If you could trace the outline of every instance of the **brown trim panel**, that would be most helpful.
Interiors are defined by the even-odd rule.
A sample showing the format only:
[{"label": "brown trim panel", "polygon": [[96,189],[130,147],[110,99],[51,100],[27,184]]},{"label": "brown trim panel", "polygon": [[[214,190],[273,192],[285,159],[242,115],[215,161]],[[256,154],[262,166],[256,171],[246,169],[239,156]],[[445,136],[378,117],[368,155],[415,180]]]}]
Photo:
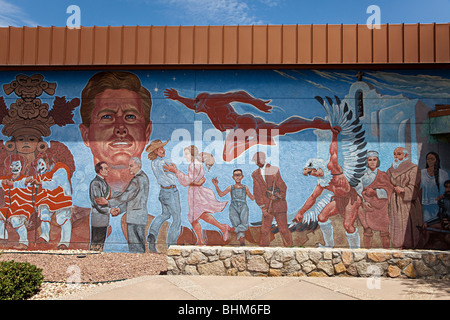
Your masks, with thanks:
[{"label": "brown trim panel", "polygon": [[83,27],[76,29],[69,29],[65,27],[14,27],[0,28],[0,67],[13,66],[128,66],[132,65],[149,66],[175,66],[286,65],[306,65],[313,66],[349,64],[443,64],[450,63],[450,24],[437,24],[383,24],[380,29],[369,29],[364,25],[268,25],[246,26],[162,26]]}]

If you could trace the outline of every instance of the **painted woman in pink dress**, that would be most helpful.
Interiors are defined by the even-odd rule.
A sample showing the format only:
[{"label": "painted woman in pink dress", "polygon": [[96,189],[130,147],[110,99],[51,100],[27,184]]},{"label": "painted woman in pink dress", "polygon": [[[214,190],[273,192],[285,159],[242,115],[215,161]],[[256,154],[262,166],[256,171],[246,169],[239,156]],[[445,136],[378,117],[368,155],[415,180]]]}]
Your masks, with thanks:
[{"label": "painted woman in pink dress", "polygon": [[196,245],[205,245],[203,237],[201,225],[199,221],[201,219],[219,228],[223,235],[224,241],[228,241],[230,236],[231,229],[229,225],[219,223],[211,214],[223,211],[227,204],[227,201],[223,202],[217,200],[212,190],[202,186],[205,181],[203,162],[210,168],[214,163],[214,159],[212,155],[208,153],[198,153],[198,148],[195,146],[190,146],[184,149],[184,157],[189,163],[188,175],[178,170],[175,164],[167,165],[164,168],[169,171],[175,173],[181,185],[189,187],[188,192],[188,199],[189,205],[188,220],[192,225],[198,240]]}]

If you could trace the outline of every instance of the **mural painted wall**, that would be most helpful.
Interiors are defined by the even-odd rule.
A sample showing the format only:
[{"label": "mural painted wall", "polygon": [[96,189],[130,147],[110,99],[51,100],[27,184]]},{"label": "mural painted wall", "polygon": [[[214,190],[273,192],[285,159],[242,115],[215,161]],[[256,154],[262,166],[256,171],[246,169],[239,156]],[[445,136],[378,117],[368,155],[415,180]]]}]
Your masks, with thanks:
[{"label": "mural painted wall", "polygon": [[450,105],[450,73],[445,70],[370,71],[366,70],[135,70],[130,72],[78,71],[0,72],[1,168],[0,239],[2,248],[31,249],[74,248],[123,252],[165,251],[170,244],[382,248],[424,248],[449,249],[448,215],[445,210],[450,194],[450,185],[446,186],[450,161],[447,135],[430,135],[428,112],[434,110],[436,104]]}]

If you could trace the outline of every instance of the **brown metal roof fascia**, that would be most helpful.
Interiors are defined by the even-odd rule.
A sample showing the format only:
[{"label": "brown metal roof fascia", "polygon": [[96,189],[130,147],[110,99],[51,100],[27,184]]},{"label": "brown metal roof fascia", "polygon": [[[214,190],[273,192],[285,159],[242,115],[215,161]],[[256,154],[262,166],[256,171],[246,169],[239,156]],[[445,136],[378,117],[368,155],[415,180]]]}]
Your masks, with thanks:
[{"label": "brown metal roof fascia", "polygon": [[14,27],[0,28],[0,67],[93,67],[167,67],[171,66],[184,67],[265,67],[269,66],[290,67],[336,67],[340,66],[424,64],[450,64],[450,23],[442,24],[432,24],[386,24],[377,29],[370,29],[365,25],[267,25],[241,26],[156,26],[82,27],[78,29],[70,29],[66,27]]}]

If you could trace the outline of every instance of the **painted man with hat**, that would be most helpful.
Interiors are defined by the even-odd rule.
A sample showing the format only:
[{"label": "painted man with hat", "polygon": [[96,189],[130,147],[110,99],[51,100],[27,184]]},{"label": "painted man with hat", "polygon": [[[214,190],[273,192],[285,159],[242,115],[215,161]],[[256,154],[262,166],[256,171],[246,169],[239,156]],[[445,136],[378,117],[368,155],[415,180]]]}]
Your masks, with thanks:
[{"label": "painted man with hat", "polygon": [[150,252],[156,252],[156,241],[162,225],[163,223],[172,217],[172,223],[171,223],[167,233],[167,247],[176,243],[181,230],[181,211],[180,198],[176,183],[177,179],[174,173],[165,170],[163,166],[172,164],[165,158],[165,153],[166,151],[164,147],[169,141],[163,142],[160,140],[153,140],[146,149],[148,153],[148,157],[151,162],[151,167],[154,175],[160,187],[159,201],[161,202],[162,212],[161,214],[155,217],[150,226],[147,238]]}]

